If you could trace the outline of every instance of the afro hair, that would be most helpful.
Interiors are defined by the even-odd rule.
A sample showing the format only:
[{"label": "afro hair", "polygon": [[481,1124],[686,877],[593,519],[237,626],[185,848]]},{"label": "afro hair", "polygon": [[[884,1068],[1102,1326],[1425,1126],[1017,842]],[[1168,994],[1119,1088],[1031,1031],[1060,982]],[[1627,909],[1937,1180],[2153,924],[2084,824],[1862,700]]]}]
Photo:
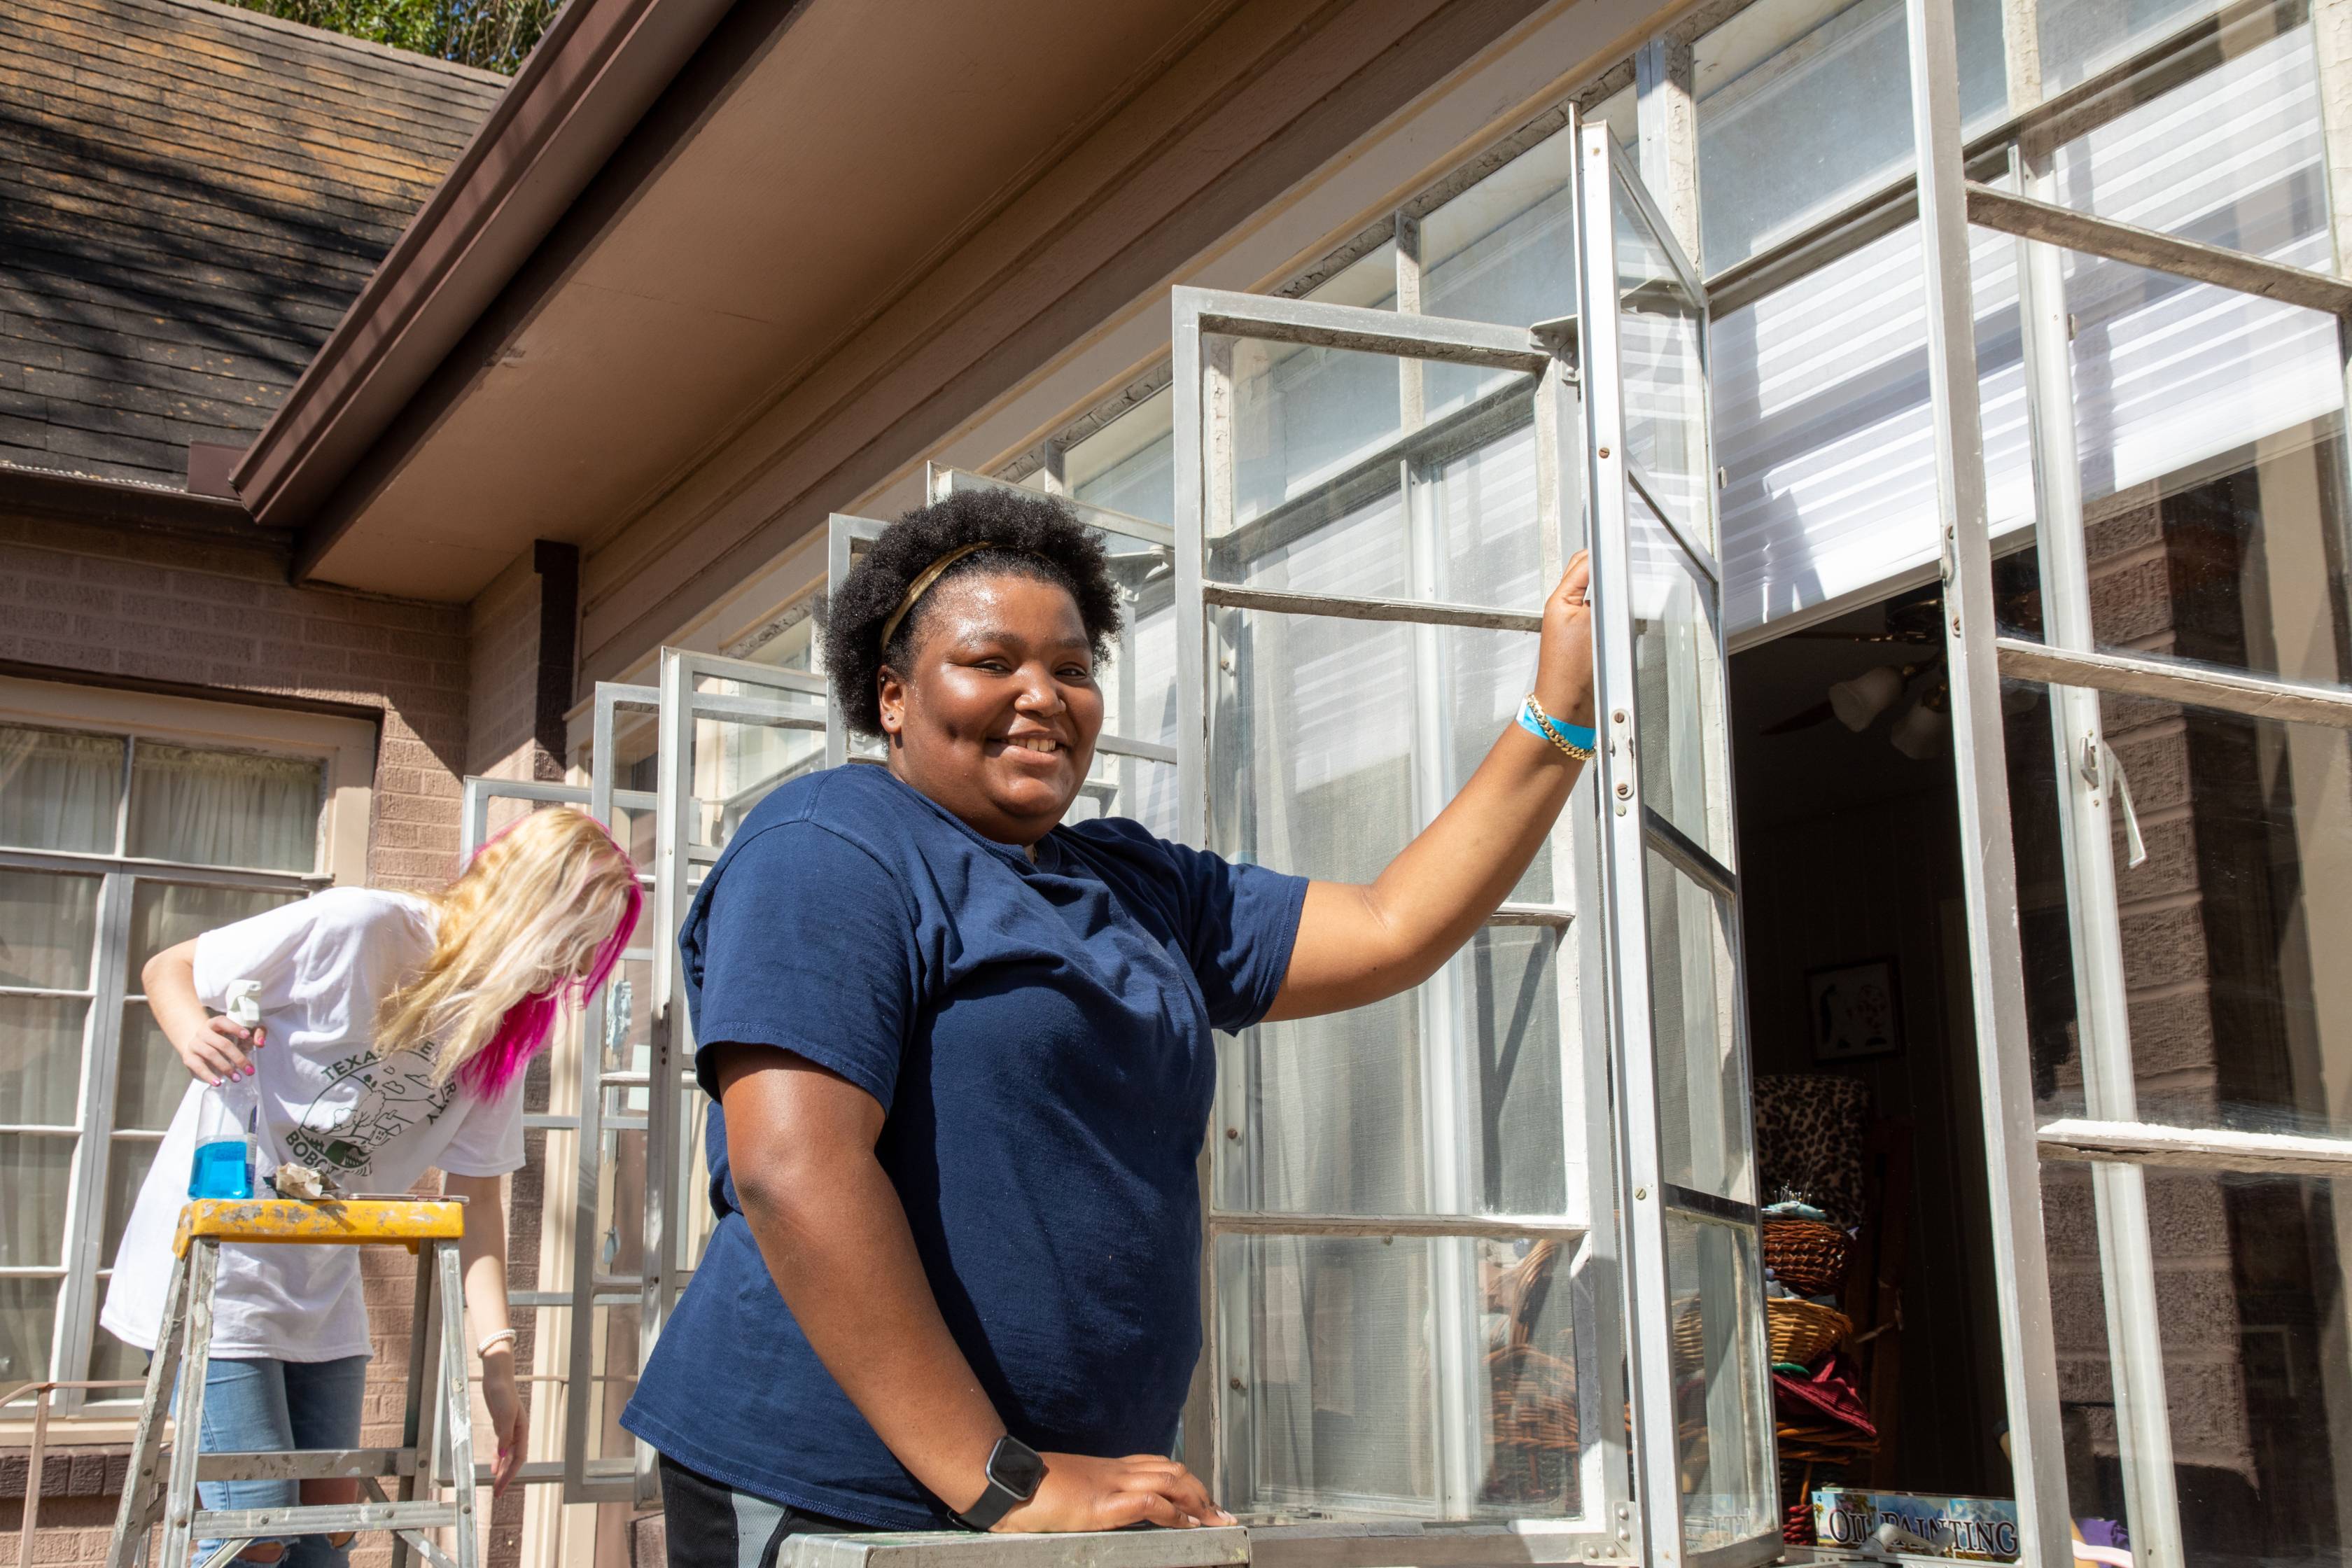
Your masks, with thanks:
[{"label": "afro hair", "polygon": [[[1120,596],[1102,545],[1066,504],[1043,495],[992,488],[959,491],[930,505],[908,511],[884,531],[831,595],[823,631],[824,666],[850,731],[870,739],[882,735],[877,675],[886,663],[900,668],[921,635],[938,584],[971,575],[1019,574],[1062,586],[1074,598],[1097,665],[1107,661],[1121,626]],[[881,645],[882,629],[913,581],[940,557],[961,547],[983,542],[990,546],[956,560],[900,622],[887,647]]]}]

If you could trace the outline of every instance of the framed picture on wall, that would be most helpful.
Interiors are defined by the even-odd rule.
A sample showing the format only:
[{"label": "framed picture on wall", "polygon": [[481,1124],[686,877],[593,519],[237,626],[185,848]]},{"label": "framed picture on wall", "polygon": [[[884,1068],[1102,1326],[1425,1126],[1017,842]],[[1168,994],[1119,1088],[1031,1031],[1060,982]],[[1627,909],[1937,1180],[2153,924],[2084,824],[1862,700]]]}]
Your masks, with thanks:
[{"label": "framed picture on wall", "polygon": [[1813,1058],[1817,1061],[1844,1060],[1897,1053],[1904,1047],[1895,962],[1892,956],[1808,971],[1807,990]]}]

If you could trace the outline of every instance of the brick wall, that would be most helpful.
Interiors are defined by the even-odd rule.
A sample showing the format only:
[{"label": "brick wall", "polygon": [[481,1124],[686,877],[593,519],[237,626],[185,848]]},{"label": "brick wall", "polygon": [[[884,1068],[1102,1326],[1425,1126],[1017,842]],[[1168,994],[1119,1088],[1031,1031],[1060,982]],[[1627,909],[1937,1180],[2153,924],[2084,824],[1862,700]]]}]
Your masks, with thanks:
[{"label": "brick wall", "polygon": [[524,779],[561,775],[540,766],[534,745],[541,597],[530,551],[524,551],[478,597],[467,612],[471,651],[466,773],[489,777]]},{"label": "brick wall", "polygon": [[270,551],[216,542],[0,513],[0,658],[52,669],[68,681],[78,672],[214,689],[227,699],[240,692],[365,706],[383,714],[367,866],[371,885],[406,889],[436,888],[453,873],[458,840],[459,779],[467,757],[468,630],[466,608],[288,585],[282,559]]}]

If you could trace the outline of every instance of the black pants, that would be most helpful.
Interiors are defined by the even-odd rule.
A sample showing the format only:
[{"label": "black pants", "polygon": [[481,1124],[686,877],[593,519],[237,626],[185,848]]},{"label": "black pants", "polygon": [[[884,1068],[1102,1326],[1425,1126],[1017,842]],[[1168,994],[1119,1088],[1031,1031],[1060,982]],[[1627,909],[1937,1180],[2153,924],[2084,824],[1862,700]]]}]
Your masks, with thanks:
[{"label": "black pants", "polygon": [[876,1528],[802,1511],[736,1490],[661,1455],[657,1460],[663,1500],[668,1568],[776,1568],[783,1542],[794,1534],[866,1533]]}]

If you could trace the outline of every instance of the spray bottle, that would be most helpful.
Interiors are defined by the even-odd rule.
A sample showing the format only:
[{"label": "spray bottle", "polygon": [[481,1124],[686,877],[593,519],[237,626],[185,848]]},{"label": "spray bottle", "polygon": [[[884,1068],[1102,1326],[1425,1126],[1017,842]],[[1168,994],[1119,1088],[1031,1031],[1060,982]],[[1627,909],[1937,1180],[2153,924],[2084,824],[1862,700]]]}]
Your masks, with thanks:
[{"label": "spray bottle", "polygon": [[[259,1103],[258,1090],[252,1079],[241,1076],[205,1088],[199,1105],[189,1196],[195,1199],[250,1199],[255,1194],[255,1163]],[[249,1032],[259,1024],[258,981],[238,980],[229,985],[227,1016]]]}]

